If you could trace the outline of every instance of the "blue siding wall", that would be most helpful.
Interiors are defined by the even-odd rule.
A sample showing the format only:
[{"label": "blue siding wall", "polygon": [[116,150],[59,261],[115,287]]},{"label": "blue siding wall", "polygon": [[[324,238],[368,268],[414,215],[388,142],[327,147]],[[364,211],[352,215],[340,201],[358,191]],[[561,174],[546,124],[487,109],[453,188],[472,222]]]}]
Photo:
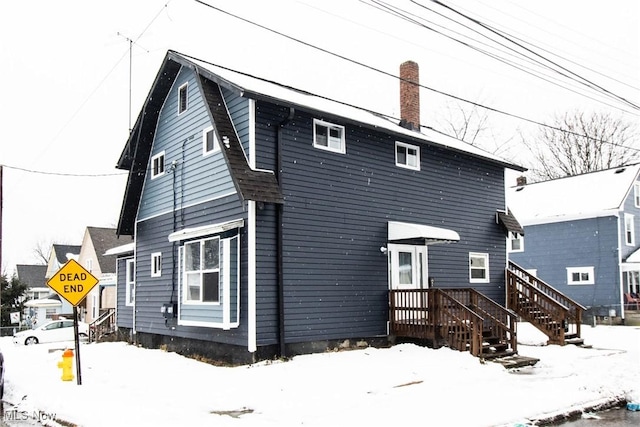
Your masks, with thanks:
[{"label": "blue siding wall", "polygon": [[[283,229],[284,251],[285,320],[287,343],[385,334],[388,315],[387,289],[387,258],[379,249],[387,244],[387,222],[391,220],[411,222],[453,229],[461,235],[461,241],[454,244],[429,246],[429,274],[440,287],[469,287],[468,252],[485,252],[490,254],[491,283],[475,287],[500,303],[504,303],[505,235],[495,221],[495,210],[504,208],[504,168],[468,156],[407,139],[403,141],[421,146],[421,171],[412,171],[395,166],[395,139],[378,132],[327,118],[298,112],[293,121],[287,124],[282,133],[282,182],[285,199]],[[289,112],[264,103],[257,104],[259,167],[274,169],[276,128]],[[339,154],[313,148],[312,125],[313,117],[346,127],[346,154]],[[259,234],[267,240],[273,235],[273,227],[268,227]],[[267,257],[272,248],[268,242],[260,254]],[[269,257],[264,263],[274,265]]]},{"label": "blue siding wall", "polygon": [[[168,236],[171,232],[174,219],[171,213],[143,221],[138,223],[137,234],[138,232],[136,259],[136,331],[149,333],[199,339],[238,345],[246,345],[246,320],[242,321],[240,327],[226,331],[207,327],[198,327],[166,324],[160,310],[163,303],[178,302],[178,242],[173,243],[168,241]],[[186,208],[176,213],[182,217],[186,227],[196,227],[241,218],[244,214],[242,206],[235,195]],[[162,251],[162,275],[158,277],[151,277],[151,253]],[[246,313],[246,264],[241,266],[243,279],[241,283],[241,313]],[[246,236],[243,228],[241,232],[241,246],[246,248]],[[242,260],[246,258],[246,250],[241,253]],[[167,327],[175,325],[175,329]]]},{"label": "blue siding wall", "polygon": [[[169,94],[160,114],[156,135],[150,158],[163,151],[165,152],[165,174],[152,180],[149,165],[138,212],[138,221],[172,211],[176,207],[190,206],[204,201],[234,193],[235,188],[228,172],[222,153],[218,152],[207,156],[203,156],[203,130],[211,126],[210,121],[192,71],[182,68]],[[188,111],[177,115],[178,88],[188,81]],[[232,97],[231,104],[237,114],[248,102],[238,101]],[[248,140],[246,120],[241,122],[239,134]],[[171,168],[174,161],[177,168]]]},{"label": "blue siding wall", "polygon": [[[640,234],[638,230],[640,227],[640,208],[635,206],[634,193],[633,186],[624,203],[623,208],[624,211],[620,213],[620,227],[619,232],[620,236],[621,258],[623,261],[640,246]],[[634,245],[626,245],[624,215],[624,213],[634,215]]]},{"label": "blue siding wall", "polygon": [[[603,315],[607,315],[608,308],[617,306],[620,302],[618,264],[618,237],[619,233],[617,216],[606,217],[528,226],[525,229],[524,252],[510,254],[510,258],[525,269],[537,269],[537,274],[541,279],[586,307],[602,307],[604,311]],[[567,285],[567,267],[590,267],[595,267],[595,285]]]}]

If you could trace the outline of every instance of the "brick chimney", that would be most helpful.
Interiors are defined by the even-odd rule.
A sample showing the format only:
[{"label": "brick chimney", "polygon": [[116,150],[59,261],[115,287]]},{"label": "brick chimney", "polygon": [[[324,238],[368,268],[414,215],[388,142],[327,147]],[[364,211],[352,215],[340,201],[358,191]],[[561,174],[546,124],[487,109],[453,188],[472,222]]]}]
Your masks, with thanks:
[{"label": "brick chimney", "polygon": [[523,186],[527,184],[527,178],[524,176],[520,176],[516,178],[517,187],[518,186]]},{"label": "brick chimney", "polygon": [[420,110],[419,87],[419,68],[417,63],[413,61],[406,61],[400,65],[400,116],[401,120],[400,125],[411,130],[420,130]]}]

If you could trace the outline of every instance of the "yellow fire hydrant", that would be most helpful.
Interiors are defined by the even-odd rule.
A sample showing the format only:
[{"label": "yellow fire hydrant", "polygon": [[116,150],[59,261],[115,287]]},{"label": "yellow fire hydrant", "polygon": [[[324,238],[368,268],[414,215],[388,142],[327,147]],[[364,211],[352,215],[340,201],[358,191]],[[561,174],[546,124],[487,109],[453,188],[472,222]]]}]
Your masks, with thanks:
[{"label": "yellow fire hydrant", "polygon": [[62,369],[62,375],[61,379],[64,381],[72,381],[74,378],[72,371],[74,352],[70,349],[66,349],[62,356],[63,357],[62,361],[58,362],[57,366]]}]

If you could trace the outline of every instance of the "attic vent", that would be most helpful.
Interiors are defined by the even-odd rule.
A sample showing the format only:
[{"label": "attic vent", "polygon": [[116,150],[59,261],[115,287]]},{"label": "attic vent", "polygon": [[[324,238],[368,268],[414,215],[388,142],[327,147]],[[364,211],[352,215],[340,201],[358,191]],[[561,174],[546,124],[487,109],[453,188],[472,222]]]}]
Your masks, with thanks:
[{"label": "attic vent", "polygon": [[621,169],[617,169],[615,172],[615,174],[618,174],[623,172],[627,169],[625,168],[619,168]]}]

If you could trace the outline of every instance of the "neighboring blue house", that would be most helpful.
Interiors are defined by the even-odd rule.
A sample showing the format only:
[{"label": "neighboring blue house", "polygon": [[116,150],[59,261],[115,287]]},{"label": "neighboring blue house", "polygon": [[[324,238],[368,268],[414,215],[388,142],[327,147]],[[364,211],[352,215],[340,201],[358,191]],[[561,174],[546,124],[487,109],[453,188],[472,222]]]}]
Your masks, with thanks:
[{"label": "neighboring blue house", "polygon": [[521,266],[588,309],[586,314],[592,316],[625,318],[624,293],[640,293],[640,243],[636,224],[640,219],[640,183],[638,177],[640,166],[636,164],[590,173],[510,188],[507,197],[509,206],[524,228],[525,235],[510,240],[510,260]]},{"label": "neighboring blue house", "polygon": [[[401,124],[385,117],[227,69],[170,51],[164,60],[117,165],[129,173],[117,234],[135,236],[134,248],[123,248],[118,259],[118,328],[136,342],[147,347],[167,346],[171,350],[244,363],[275,356],[320,351],[348,342],[388,343],[389,288],[472,287],[505,305],[506,236],[504,225],[497,221],[497,211],[506,211],[504,168],[523,169],[468,144],[419,126],[418,85],[401,82]],[[418,81],[417,64],[409,62],[400,67],[405,80]]]}]

